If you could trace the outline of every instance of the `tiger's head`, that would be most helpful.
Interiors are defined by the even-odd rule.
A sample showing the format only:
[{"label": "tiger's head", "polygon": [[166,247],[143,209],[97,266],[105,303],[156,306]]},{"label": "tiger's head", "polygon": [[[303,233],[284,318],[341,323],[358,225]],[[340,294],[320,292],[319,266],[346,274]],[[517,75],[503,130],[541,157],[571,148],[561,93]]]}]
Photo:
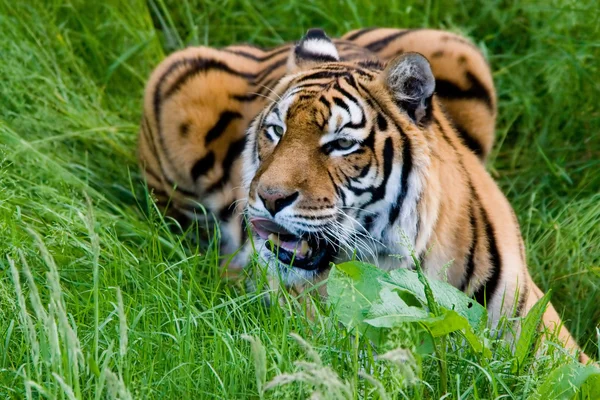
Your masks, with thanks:
[{"label": "tiger's head", "polygon": [[257,247],[273,272],[281,276],[285,284],[292,285],[313,280],[328,269],[330,262],[359,258],[374,258],[389,252],[390,243],[400,241],[398,225],[405,231],[417,230],[419,217],[416,208],[422,185],[417,172],[419,164],[427,163],[426,132],[430,123],[435,80],[427,60],[418,53],[405,53],[384,66],[371,60],[346,62],[340,58],[334,45],[322,30],[311,29],[294,48],[288,60],[288,73],[273,90],[271,103],[250,123],[244,155],[244,184],[248,191],[247,216],[257,236]]}]

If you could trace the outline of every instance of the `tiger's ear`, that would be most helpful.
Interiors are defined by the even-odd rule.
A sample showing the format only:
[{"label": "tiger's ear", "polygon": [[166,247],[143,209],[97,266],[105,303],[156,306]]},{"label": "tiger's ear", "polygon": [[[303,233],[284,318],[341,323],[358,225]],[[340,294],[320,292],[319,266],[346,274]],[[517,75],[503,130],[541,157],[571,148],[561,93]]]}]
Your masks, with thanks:
[{"label": "tiger's ear", "polygon": [[429,62],[425,57],[418,53],[404,53],[389,62],[382,74],[384,83],[391,93],[396,103],[419,125],[426,125],[431,119],[432,98],[435,88],[435,80]]},{"label": "tiger's ear", "polygon": [[289,57],[287,66],[290,73],[312,68],[321,63],[339,61],[339,55],[334,44],[322,29],[309,29],[304,37],[297,43]]}]

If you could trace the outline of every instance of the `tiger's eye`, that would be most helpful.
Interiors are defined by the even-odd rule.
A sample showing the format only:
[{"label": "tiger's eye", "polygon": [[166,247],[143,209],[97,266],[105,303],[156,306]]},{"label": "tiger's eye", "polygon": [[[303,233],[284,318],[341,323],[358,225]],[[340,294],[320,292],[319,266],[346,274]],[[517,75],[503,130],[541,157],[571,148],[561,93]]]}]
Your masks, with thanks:
[{"label": "tiger's eye", "polygon": [[283,127],[276,125],[274,125],[273,128],[276,135],[280,137],[283,135],[284,131]]},{"label": "tiger's eye", "polygon": [[346,139],[340,139],[335,142],[336,147],[341,150],[346,150],[352,147],[355,143],[354,141]]}]

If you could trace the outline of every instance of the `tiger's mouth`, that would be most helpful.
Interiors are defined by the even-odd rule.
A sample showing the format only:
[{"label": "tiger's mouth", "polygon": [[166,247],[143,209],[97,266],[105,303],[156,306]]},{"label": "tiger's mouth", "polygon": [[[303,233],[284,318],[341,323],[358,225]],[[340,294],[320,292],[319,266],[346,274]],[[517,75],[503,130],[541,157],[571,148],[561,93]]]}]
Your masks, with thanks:
[{"label": "tiger's mouth", "polygon": [[255,231],[261,239],[265,240],[267,248],[284,264],[294,267],[309,271],[321,271],[325,269],[329,266],[329,262],[333,260],[334,251],[330,243],[318,235],[305,233],[298,235],[293,234],[280,225],[266,218],[253,218],[250,221]]}]

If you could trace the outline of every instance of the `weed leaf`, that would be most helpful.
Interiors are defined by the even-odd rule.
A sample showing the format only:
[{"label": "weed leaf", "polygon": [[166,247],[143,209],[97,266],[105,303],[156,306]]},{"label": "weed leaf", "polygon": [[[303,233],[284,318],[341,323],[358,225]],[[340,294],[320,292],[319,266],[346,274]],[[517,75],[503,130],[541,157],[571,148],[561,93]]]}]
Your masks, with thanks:
[{"label": "weed leaf", "polygon": [[551,292],[549,290],[545,295],[536,302],[522,322],[520,335],[516,345],[515,357],[512,369],[513,373],[518,371],[523,364],[526,358],[532,350],[535,342],[536,342],[540,335],[539,327],[544,313],[550,300]]},{"label": "weed leaf", "polygon": [[547,400],[570,399],[578,393],[581,393],[581,398],[596,399],[600,398],[600,368],[593,366],[587,366],[577,363],[561,366],[551,372],[548,376],[545,382],[539,389],[539,399]]}]

